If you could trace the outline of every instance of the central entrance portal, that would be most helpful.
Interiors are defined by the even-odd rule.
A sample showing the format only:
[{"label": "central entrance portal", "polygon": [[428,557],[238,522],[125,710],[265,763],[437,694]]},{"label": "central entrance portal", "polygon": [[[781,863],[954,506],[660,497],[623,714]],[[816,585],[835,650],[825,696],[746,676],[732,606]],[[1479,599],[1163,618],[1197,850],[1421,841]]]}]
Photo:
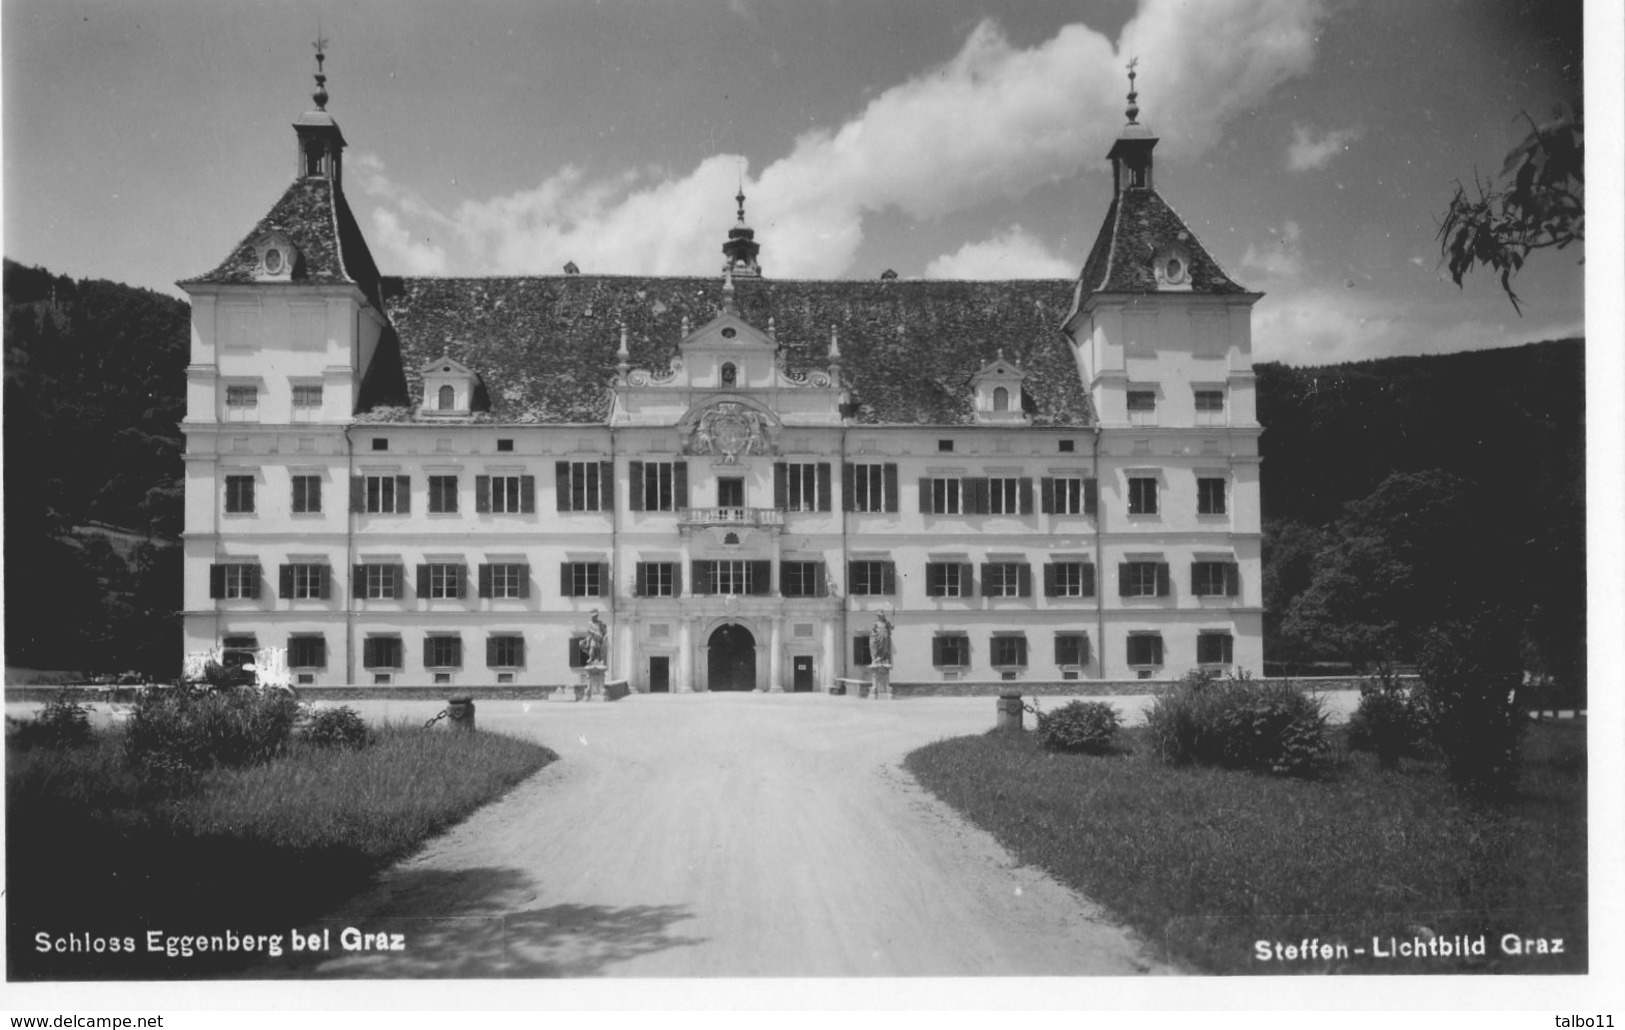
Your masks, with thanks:
[{"label": "central entrance portal", "polygon": [[708,690],[713,691],[752,691],[756,689],[756,648],[754,635],[742,625],[731,624],[719,627],[710,637],[708,648]]}]

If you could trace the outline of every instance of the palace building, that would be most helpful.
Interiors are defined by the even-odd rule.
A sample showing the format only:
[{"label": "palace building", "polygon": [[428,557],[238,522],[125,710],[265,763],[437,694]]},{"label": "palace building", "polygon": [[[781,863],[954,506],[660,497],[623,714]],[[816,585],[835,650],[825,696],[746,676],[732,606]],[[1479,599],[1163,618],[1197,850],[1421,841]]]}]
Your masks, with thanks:
[{"label": "palace building", "polygon": [[1173,678],[1196,666],[1262,670],[1258,435],[1250,338],[1254,294],[1230,279],[1153,186],[1155,136],[1138,122],[1131,77],[1127,123],[1109,149],[1114,181],[1099,234],[1075,281],[789,280],[770,276],[771,254],[746,223],[743,192],[714,277],[564,274],[466,278],[384,276],[343,194],[343,138],[318,73],[314,108],[294,122],[296,175],[281,198],[215,269],[180,284],[193,303],[186,434],[185,649],[280,647],[298,684],[574,685],[593,611],[608,625],[607,674],[639,691],[816,690],[868,674],[870,631],[882,611],[893,621],[894,683]]}]

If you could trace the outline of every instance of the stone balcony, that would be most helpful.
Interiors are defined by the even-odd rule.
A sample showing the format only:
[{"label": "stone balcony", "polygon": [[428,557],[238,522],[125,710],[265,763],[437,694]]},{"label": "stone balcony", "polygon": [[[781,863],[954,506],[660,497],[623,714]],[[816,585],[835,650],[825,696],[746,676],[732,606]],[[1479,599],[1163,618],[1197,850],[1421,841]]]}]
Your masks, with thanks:
[{"label": "stone balcony", "polygon": [[762,527],[782,527],[784,523],[784,512],[779,508],[712,507],[708,508],[686,508],[681,510],[679,524],[683,526]]}]

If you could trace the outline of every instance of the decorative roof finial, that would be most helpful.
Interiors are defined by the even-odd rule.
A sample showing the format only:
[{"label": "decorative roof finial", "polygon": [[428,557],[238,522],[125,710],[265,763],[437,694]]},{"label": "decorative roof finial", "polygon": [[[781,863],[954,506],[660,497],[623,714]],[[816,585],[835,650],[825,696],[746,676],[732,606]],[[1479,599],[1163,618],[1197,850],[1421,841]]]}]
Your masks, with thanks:
[{"label": "decorative roof finial", "polygon": [[312,96],[318,110],[325,110],[325,105],[329,97],[325,86],[326,78],[324,71],[325,49],[328,41],[322,34],[319,20],[318,22],[318,35],[313,45],[318,69],[314,76],[316,88]]},{"label": "decorative roof finial", "polygon": [[723,299],[722,312],[738,314],[735,302],[735,289],[731,264],[724,269]]},{"label": "decorative roof finial", "polygon": [[830,331],[830,341],[828,353],[828,357],[832,362],[836,363],[840,362],[841,354],[838,342],[838,334],[836,325],[831,322]]},{"label": "decorative roof finial", "polygon": [[767,329],[768,338],[776,340],[776,327],[775,318],[770,315],[768,320]]},{"label": "decorative roof finial", "polygon": [[1137,92],[1135,86],[1136,70],[1138,56],[1131,58],[1127,65],[1129,82],[1128,105],[1125,112],[1130,125],[1137,124],[1137,116],[1140,110],[1137,103]]},{"label": "decorative roof finial", "polygon": [[742,160],[738,175],[738,191],[735,197],[738,209],[738,224],[742,226],[746,224],[745,219],[744,204],[746,197],[743,191],[743,162]]}]

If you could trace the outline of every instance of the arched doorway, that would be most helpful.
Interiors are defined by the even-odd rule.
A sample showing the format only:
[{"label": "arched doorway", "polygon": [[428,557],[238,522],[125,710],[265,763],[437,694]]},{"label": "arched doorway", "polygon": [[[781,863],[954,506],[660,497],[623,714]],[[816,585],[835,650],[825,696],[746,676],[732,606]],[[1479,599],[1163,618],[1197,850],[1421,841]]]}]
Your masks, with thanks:
[{"label": "arched doorway", "polygon": [[756,689],[756,644],[753,634],[743,626],[729,623],[713,631],[708,644],[708,690],[713,691],[752,691]]}]

